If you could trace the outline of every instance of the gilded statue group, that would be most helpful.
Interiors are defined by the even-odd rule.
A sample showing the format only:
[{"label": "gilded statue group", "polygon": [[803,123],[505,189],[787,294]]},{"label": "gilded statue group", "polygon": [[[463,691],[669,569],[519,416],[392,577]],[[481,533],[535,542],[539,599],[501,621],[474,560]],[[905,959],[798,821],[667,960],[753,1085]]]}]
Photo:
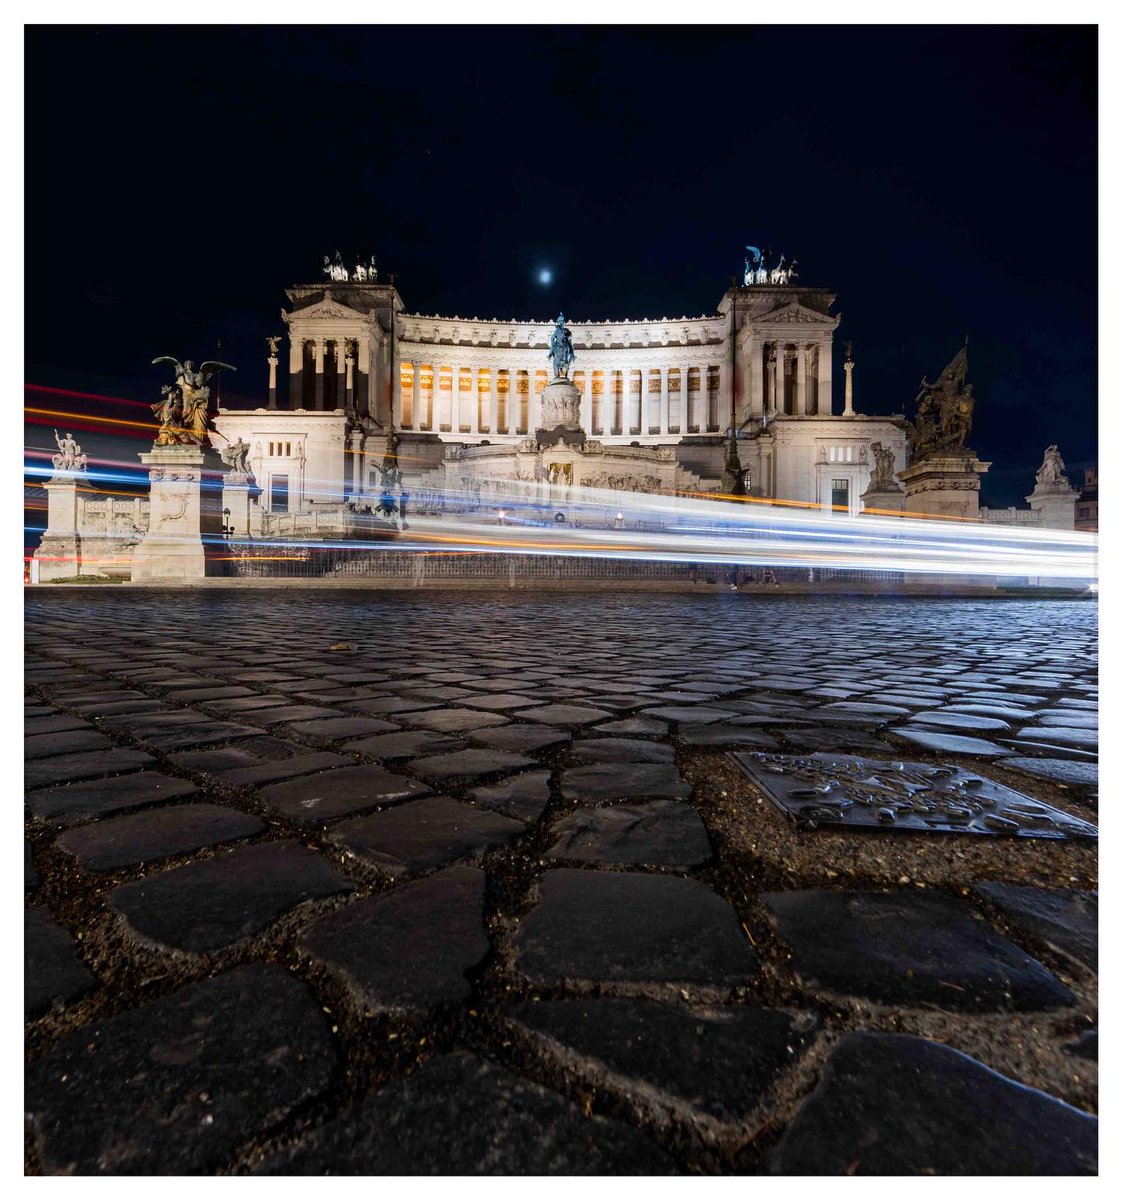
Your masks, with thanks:
[{"label": "gilded statue group", "polygon": [[203,362],[197,372],[191,359],[181,363],[173,357],[163,356],[154,359],[153,364],[170,363],[175,371],[175,382],[161,387],[162,401],[150,406],[160,421],[160,428],[155,441],[156,445],[192,444],[201,446],[208,444],[210,427],[209,401],[210,395],[209,380],[221,370],[237,370],[229,364],[215,361]]},{"label": "gilded statue group", "polygon": [[765,252],[754,246],[746,246],[745,251],[744,286],[750,286],[764,284],[786,286],[798,278],[797,261],[793,259],[788,265],[782,253],[774,266],[768,267],[768,260],[773,257],[770,247]]},{"label": "gilded statue group", "polygon": [[377,282],[376,258],[372,255],[368,266],[364,265],[361,261],[357,261],[353,272],[348,271],[343,261],[340,253],[337,249],[334,262],[328,256],[324,256],[323,273],[332,282],[347,282],[352,281],[361,283],[368,282],[373,283]]},{"label": "gilded statue group", "polygon": [[923,378],[920,392],[916,399],[916,418],[909,430],[910,449],[909,460],[918,461],[943,453],[955,453],[963,450],[970,435],[975,398],[973,386],[966,383],[968,346],[964,346],[933,384]]}]

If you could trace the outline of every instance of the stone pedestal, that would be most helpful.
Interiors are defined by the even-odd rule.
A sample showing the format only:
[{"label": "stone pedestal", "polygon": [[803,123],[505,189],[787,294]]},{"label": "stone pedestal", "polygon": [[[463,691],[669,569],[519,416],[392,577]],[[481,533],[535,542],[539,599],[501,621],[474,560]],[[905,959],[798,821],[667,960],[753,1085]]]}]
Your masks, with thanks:
[{"label": "stone pedestal", "polygon": [[898,471],[897,476],[904,484],[906,492],[906,509],[909,514],[921,514],[941,516],[957,519],[978,519],[980,478],[992,464],[980,461],[972,451],[964,450],[934,456]]},{"label": "stone pedestal", "polygon": [[38,563],[39,580],[43,582],[58,579],[71,579],[81,574],[81,541],[79,533],[79,506],[76,476],[70,474],[57,474],[44,485],[48,498],[48,517],[46,530],[33,557]]},{"label": "stone pedestal", "polygon": [[536,433],[537,442],[548,447],[561,442],[572,445],[583,445],[586,437],[580,422],[580,392],[570,380],[562,378],[553,380],[541,391],[541,424]]},{"label": "stone pedestal", "polygon": [[217,572],[217,560],[223,553],[222,520],[224,464],[213,449],[192,445],[153,446],[151,451],[140,455],[141,461],[149,468],[150,490],[150,520],[148,532],[133,551],[132,582],[191,582]]},{"label": "stone pedestal", "polygon": [[1075,507],[1080,493],[1070,486],[1065,479],[1050,484],[1037,484],[1032,494],[1026,497],[1031,510],[1041,512],[1041,526],[1048,529],[1067,530],[1075,530]]},{"label": "stone pedestal", "polygon": [[904,515],[906,495],[903,489],[898,486],[890,489],[875,489],[871,484],[860,497],[862,513],[868,512],[872,515]]},{"label": "stone pedestal", "polygon": [[259,496],[261,491],[252,475],[240,473],[230,472],[225,475],[222,486],[222,506],[224,522],[233,537],[246,537],[252,534],[251,514],[255,498]]}]

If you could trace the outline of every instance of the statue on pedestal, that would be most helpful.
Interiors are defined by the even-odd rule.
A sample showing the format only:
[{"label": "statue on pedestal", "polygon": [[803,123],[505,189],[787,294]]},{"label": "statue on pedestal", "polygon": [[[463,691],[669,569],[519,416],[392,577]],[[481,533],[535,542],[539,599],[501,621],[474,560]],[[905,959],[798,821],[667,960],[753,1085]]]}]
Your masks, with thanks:
[{"label": "statue on pedestal", "polygon": [[155,445],[193,444],[203,446],[209,443],[210,416],[208,410],[210,392],[208,380],[220,370],[237,370],[232,365],[208,360],[196,371],[191,360],[181,363],[171,356],[161,356],[152,360],[154,365],[166,362],[173,365],[176,373],[175,384],[162,387],[163,401],[150,406],[160,419],[160,428],[155,441]]},{"label": "statue on pedestal", "polygon": [[1065,473],[1065,466],[1057,445],[1053,444],[1046,449],[1041,467],[1037,471],[1035,480],[1037,488],[1060,484],[1066,489],[1070,485]]},{"label": "statue on pedestal", "polygon": [[547,357],[553,364],[554,379],[568,379],[568,369],[575,359],[575,354],[572,344],[571,332],[565,327],[565,320],[563,314],[559,314],[550,337],[550,346]]},{"label": "statue on pedestal", "polygon": [[874,492],[900,490],[895,478],[895,456],[892,450],[878,441],[872,443],[871,447],[874,457],[874,466],[869,486],[869,490]]},{"label": "statue on pedestal", "polygon": [[228,443],[227,447],[219,452],[222,459],[229,467],[232,474],[249,476],[250,472],[247,459],[250,446],[239,436],[237,443]]},{"label": "statue on pedestal", "polygon": [[63,473],[85,472],[87,464],[87,456],[81,452],[81,447],[68,431],[61,439],[55,429],[54,434],[59,453],[52,456],[52,463],[56,472]]},{"label": "statue on pedestal", "polygon": [[910,428],[911,459],[920,460],[941,454],[963,452],[971,431],[974,402],[973,386],[965,382],[967,370],[967,348],[965,344],[933,384],[923,378],[920,392],[916,399],[916,421]]},{"label": "statue on pedestal", "polygon": [[728,443],[722,485],[730,495],[742,496],[747,494],[746,476],[750,474],[747,468],[742,466],[739,456],[737,442],[737,432],[734,428],[730,428],[727,441]]}]

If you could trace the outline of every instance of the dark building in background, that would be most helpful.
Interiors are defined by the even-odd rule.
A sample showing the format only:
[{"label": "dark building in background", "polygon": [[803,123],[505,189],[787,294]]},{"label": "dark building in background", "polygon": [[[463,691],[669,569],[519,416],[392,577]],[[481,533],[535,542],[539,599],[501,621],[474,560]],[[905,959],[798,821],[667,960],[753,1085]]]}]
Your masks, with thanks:
[{"label": "dark building in background", "polygon": [[1097,532],[1098,528],[1097,468],[1085,468],[1084,473],[1084,481],[1079,497],[1076,503],[1075,528],[1084,531]]}]

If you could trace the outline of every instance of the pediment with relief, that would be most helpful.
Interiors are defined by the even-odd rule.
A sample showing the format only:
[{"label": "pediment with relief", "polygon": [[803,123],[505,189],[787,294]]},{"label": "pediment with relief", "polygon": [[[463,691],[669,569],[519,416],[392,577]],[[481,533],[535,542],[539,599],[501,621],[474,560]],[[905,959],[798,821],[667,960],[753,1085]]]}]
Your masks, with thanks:
[{"label": "pediment with relief", "polygon": [[330,292],[325,291],[324,298],[312,305],[289,312],[282,310],[282,316],[286,322],[312,320],[336,321],[343,320],[352,320],[364,322],[368,321],[368,314],[350,308],[331,297]]},{"label": "pediment with relief", "polygon": [[803,306],[795,300],[762,316],[754,317],[752,325],[769,325],[806,324],[831,329],[836,327],[840,318],[821,313]]}]

